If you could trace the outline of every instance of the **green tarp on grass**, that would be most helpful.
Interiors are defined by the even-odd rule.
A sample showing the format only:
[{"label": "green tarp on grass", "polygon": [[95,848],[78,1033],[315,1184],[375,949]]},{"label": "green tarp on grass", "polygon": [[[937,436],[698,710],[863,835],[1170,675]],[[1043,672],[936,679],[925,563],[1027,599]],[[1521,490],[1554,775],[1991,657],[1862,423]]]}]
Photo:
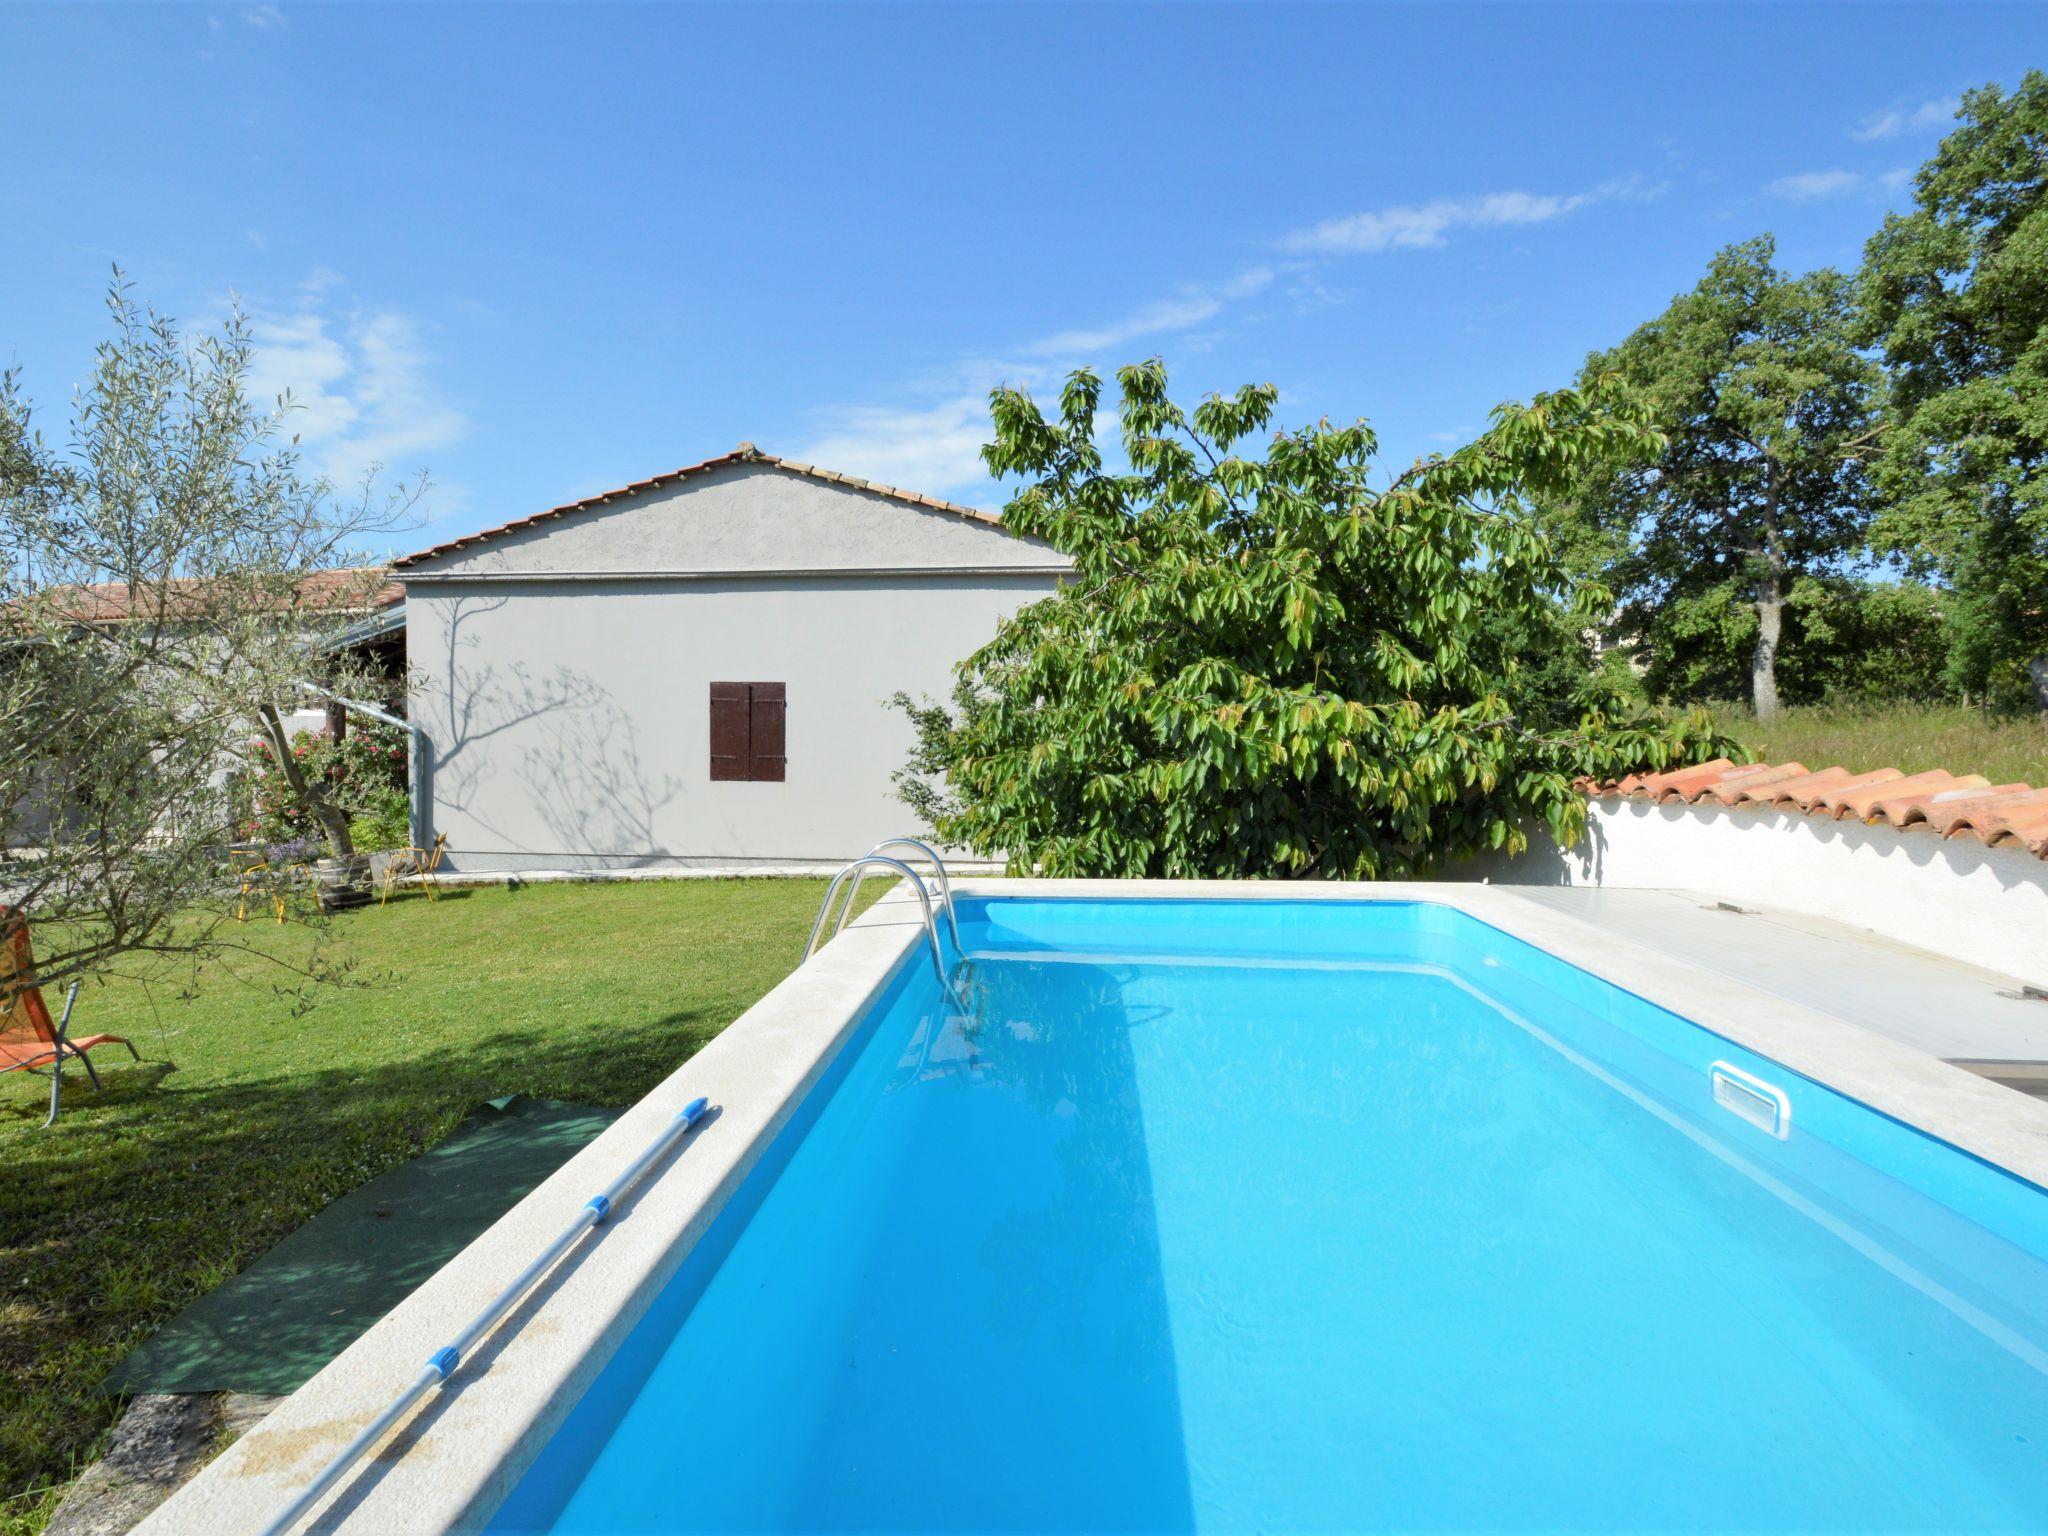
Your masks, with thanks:
[{"label": "green tarp on grass", "polygon": [[615,1119],[620,1112],[520,1096],[485,1105],[436,1148],[336,1200],[247,1268],[174,1317],[109,1375],[102,1389],[114,1393],[289,1392],[296,1389]]}]

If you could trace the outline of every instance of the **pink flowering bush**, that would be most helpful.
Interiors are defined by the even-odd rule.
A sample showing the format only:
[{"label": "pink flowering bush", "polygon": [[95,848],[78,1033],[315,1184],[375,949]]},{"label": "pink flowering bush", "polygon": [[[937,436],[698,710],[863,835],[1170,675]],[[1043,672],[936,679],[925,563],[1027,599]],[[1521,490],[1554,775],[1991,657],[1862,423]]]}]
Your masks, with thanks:
[{"label": "pink flowering bush", "polygon": [[[297,734],[291,745],[301,773],[319,787],[357,823],[367,823],[374,835],[370,846],[387,846],[404,838],[389,836],[393,822],[404,828],[408,766],[404,732],[380,722],[352,720],[345,737],[338,742],[326,732]],[[248,839],[270,843],[319,838],[319,830],[304,802],[294,792],[275,762],[268,742],[258,737],[249,748],[256,767],[249,780],[249,812],[241,833]]]}]

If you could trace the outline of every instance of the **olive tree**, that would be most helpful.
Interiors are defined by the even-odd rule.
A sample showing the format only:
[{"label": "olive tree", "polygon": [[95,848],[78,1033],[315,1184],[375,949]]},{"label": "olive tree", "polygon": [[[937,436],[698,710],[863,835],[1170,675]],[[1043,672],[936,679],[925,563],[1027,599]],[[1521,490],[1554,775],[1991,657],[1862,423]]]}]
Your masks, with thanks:
[{"label": "olive tree", "polygon": [[1476,442],[1375,485],[1373,432],[1324,421],[1250,445],[1270,424],[1278,395],[1265,385],[1181,409],[1169,399],[1166,369],[1156,360],[1119,371],[1122,469],[1112,468],[1095,436],[1103,386],[1091,371],[1072,374],[1051,417],[1015,389],[993,393],[989,469],[1028,481],[1004,510],[1010,531],[1042,539],[1073,558],[1074,576],[1055,594],[1021,610],[960,667],[953,708],[902,701],[920,728],[917,749],[898,785],[943,839],[1048,875],[1363,878],[1411,876],[1464,853],[1523,849],[1532,822],[1567,844],[1583,834],[1585,808],[1576,777],[1660,767],[1721,746],[1702,717],[1618,716],[1594,699],[1575,718],[1528,720],[1515,702],[1542,657],[1517,654],[1529,636],[1574,644],[1607,600],[1592,590],[1571,597],[1573,622],[1559,624],[1563,576],[1520,504],[1600,458],[1653,452],[1656,438],[1602,383],[1499,409]]},{"label": "olive tree", "polygon": [[223,856],[236,828],[236,770],[257,735],[267,740],[339,859],[353,856],[346,817],[295,769],[279,706],[304,697],[308,680],[339,681],[320,641],[346,623],[349,579],[374,584],[379,576],[309,578],[362,563],[354,541],[402,519],[420,487],[378,493],[373,476],[347,497],[306,468],[288,426],[290,397],[261,408],[246,393],[253,338],[238,310],[217,331],[193,338],[135,300],[117,272],[108,299],[112,330],[74,402],[67,443],[59,450],[40,436],[16,373],[0,377],[0,857],[0,901],[29,911],[39,924],[39,968],[45,984],[107,969],[123,956],[206,956],[228,940],[222,925],[236,898]]}]

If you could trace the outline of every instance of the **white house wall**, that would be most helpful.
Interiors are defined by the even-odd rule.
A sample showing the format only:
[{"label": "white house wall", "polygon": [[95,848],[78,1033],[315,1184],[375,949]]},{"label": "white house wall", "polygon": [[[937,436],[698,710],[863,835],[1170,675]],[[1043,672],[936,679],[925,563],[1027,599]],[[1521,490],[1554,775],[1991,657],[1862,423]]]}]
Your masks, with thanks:
[{"label": "white house wall", "polygon": [[[953,665],[993,637],[1001,617],[1053,590],[1068,564],[1056,552],[985,523],[755,464],[690,477],[591,511],[573,513],[402,569],[408,588],[409,715],[430,742],[423,790],[432,831],[448,834],[448,865],[463,871],[719,868],[838,863],[913,825],[890,780],[912,746],[913,729],[890,695],[949,696]],[[786,687],[787,777],[781,782],[712,782],[708,768],[711,682],[782,682]]]},{"label": "white house wall", "polygon": [[[773,581],[640,581],[559,586],[520,583],[484,588],[414,584],[409,595],[409,647],[416,674],[410,709],[432,742],[432,829],[448,834],[450,866],[468,871],[739,866],[845,860],[913,822],[889,782],[913,741],[908,720],[885,702],[894,691],[945,697],[952,664],[992,637],[999,617],[1051,590],[1046,578],[997,576],[974,581],[836,578]],[[709,684],[714,681],[779,681],[787,684],[787,768],[784,782],[712,782],[709,777]]]}]

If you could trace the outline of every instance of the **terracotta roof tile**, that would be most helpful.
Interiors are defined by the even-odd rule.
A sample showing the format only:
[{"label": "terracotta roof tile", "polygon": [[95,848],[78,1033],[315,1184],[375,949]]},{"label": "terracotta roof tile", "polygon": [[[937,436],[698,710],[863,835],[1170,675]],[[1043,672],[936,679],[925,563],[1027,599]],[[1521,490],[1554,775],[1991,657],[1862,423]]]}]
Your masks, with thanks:
[{"label": "terracotta roof tile", "polygon": [[1895,825],[1921,827],[1944,834],[1979,809],[1995,809],[2013,802],[2019,796],[2038,793],[2044,803],[2048,803],[2048,791],[2033,792],[2025,783],[2013,783],[1982,788],[1953,790],[1918,799],[1896,816],[1887,806],[1880,808]]},{"label": "terracotta roof tile", "polygon": [[[377,612],[404,601],[404,588],[375,567],[346,567],[309,573],[299,580],[290,598],[278,594],[275,607],[326,613]],[[137,591],[123,581],[47,588],[37,596],[55,605],[67,620],[89,624],[116,623],[130,618],[137,608]],[[139,588],[142,608],[155,613],[160,594],[164,610],[175,615],[186,595],[202,592],[191,579],[179,578],[160,592],[154,585]]]},{"label": "terracotta roof tile", "polygon": [[1903,817],[1915,804],[1929,800],[1936,794],[1960,788],[1988,786],[1988,780],[1976,775],[1958,777],[1941,770],[1933,770],[1843,792],[1833,792],[1820,798],[1837,820],[1852,817],[1873,821],[1881,819],[1900,825]]},{"label": "terracotta roof tile", "polygon": [[1758,771],[1748,773],[1734,772],[1707,786],[1701,793],[1700,798],[1717,800],[1730,805],[1770,793],[1775,786],[1786,782],[1813,777],[1804,765],[1795,762],[1781,765],[1750,765]]},{"label": "terracotta roof tile", "polygon": [[2004,803],[1976,809],[1945,832],[1948,837],[1975,835],[1991,845],[2014,845],[2023,847],[2048,860],[2048,790],[2034,790],[2023,796],[2012,797]]},{"label": "terracotta roof tile", "polygon": [[1899,776],[1896,770],[1881,770],[1874,774],[1852,775],[1844,768],[1837,766],[1793,778],[1759,783],[1755,789],[1745,788],[1738,801],[1776,806],[1791,804],[1803,809],[1818,794]]},{"label": "terracotta roof tile", "polygon": [[1799,763],[1738,765],[1723,758],[1660,773],[1630,775],[1607,783],[1581,779],[1578,787],[1591,798],[1628,798],[1664,803],[1762,806],[1840,820],[1849,818],[1930,832],[1946,838],[1968,837],[1995,846],[2017,846],[2048,860],[2048,790],[2019,783],[1992,785],[1983,776],[1934,770],[1908,775],[1892,767],[1855,774],[1838,765],[1814,771]]},{"label": "terracotta roof tile", "polygon": [[521,530],[707,472],[740,464],[763,465],[1001,528],[1001,517],[983,510],[761,452],[750,444],[742,444],[738,450],[607,491],[433,546],[395,561],[392,568],[399,570]]}]

